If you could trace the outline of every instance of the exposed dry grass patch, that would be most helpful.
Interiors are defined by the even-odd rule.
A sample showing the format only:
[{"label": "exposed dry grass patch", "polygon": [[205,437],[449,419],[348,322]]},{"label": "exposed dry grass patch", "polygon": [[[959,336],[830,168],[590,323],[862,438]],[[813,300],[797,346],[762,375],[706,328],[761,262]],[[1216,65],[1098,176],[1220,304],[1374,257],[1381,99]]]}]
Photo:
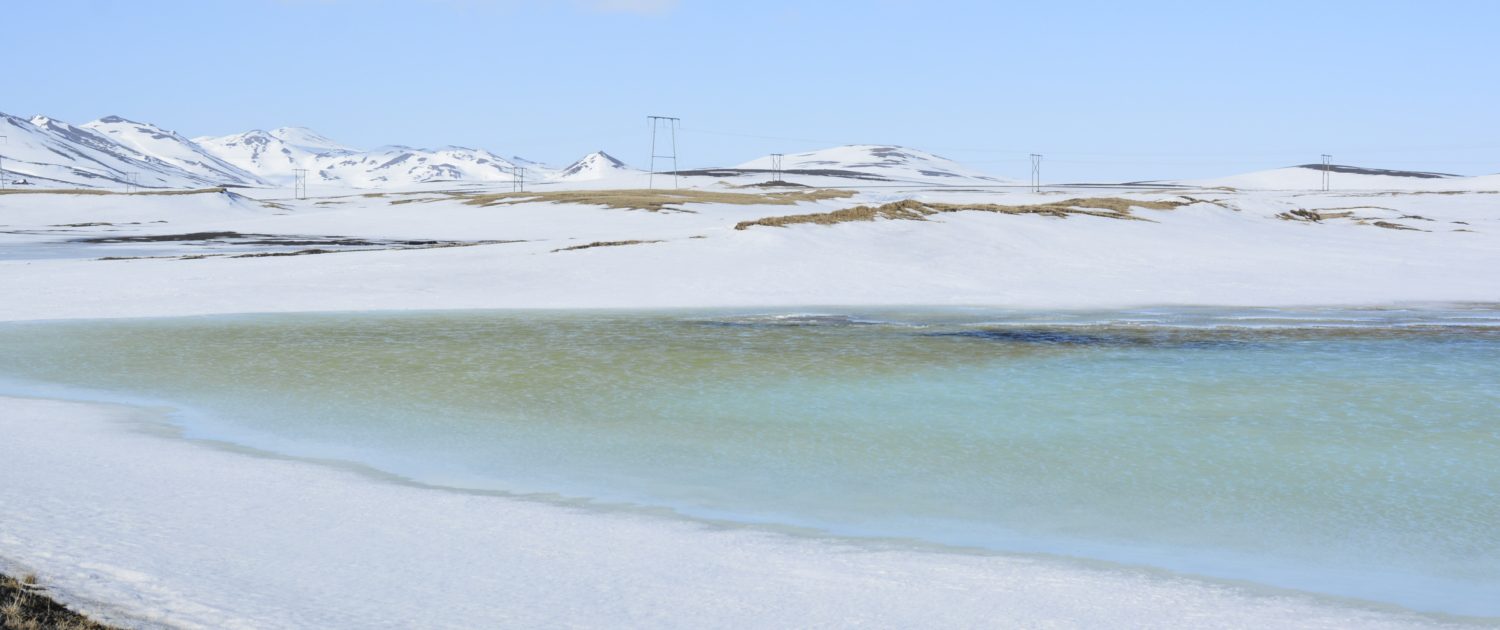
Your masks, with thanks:
[{"label": "exposed dry grass patch", "polygon": [[11,630],[111,630],[111,627],[100,624],[72,611],[44,594],[44,589],[38,584],[35,575],[25,575],[20,580],[0,574],[0,628]]},{"label": "exposed dry grass patch", "polygon": [[[1290,221],[1321,224],[1326,221],[1342,219],[1347,219],[1358,225],[1371,225],[1387,229],[1417,231],[1427,231],[1422,229],[1367,216],[1358,216],[1354,210],[1370,209],[1399,212],[1393,209],[1374,206],[1361,206],[1359,207],[1319,209],[1314,210],[1306,209],[1295,209],[1275,215],[1278,219]],[[1398,219],[1410,219],[1428,221],[1434,220],[1417,215],[1401,215]]]},{"label": "exposed dry grass patch", "polygon": [[1276,214],[1276,218],[1284,220],[1317,223],[1327,220],[1349,218],[1355,214],[1350,210],[1340,210],[1336,209],[1316,210],[1303,209],[1299,208]]},{"label": "exposed dry grass patch", "polygon": [[1226,199],[1205,199],[1181,194],[1181,198],[1185,200],[1190,204],[1195,203],[1201,203],[1215,206],[1235,212],[1241,211]]},{"label": "exposed dry grass patch", "polygon": [[409,192],[389,192],[367,193],[358,196],[369,199],[388,199],[388,205],[403,205],[413,203],[425,203],[446,200],[460,195],[456,193],[442,191],[413,191]]},{"label": "exposed dry grass patch", "polygon": [[598,241],[586,244],[567,247],[552,250],[552,253],[580,250],[599,247],[608,247],[655,243],[665,242],[661,240],[626,240],[624,241]]},{"label": "exposed dry grass patch", "polygon": [[863,205],[831,212],[771,217],[738,223],[734,229],[743,230],[753,226],[782,227],[797,224],[831,225],[840,223],[880,219],[901,220],[925,220],[930,215],[965,211],[988,212],[1007,214],[1037,214],[1062,218],[1072,215],[1084,215],[1127,220],[1147,220],[1130,214],[1132,207],[1160,210],[1172,210],[1196,201],[1145,201],[1111,197],[1066,200],[1041,204],[1018,205],[930,203],[909,199],[876,206]]},{"label": "exposed dry grass patch", "polygon": [[524,203],[567,203],[602,206],[614,209],[661,211],[686,211],[678,206],[696,203],[709,203],[743,205],[792,205],[802,202],[847,198],[855,195],[853,191],[832,189],[785,191],[765,193],[741,193],[690,189],[658,190],[596,190],[471,194],[455,193],[464,203],[483,207]]},{"label": "exposed dry grass patch", "polygon": [[1350,211],[1371,209],[1376,210],[1382,210],[1392,212],[1401,212],[1393,208],[1378,206],[1346,206],[1342,207],[1319,208],[1317,212],[1325,212]]}]

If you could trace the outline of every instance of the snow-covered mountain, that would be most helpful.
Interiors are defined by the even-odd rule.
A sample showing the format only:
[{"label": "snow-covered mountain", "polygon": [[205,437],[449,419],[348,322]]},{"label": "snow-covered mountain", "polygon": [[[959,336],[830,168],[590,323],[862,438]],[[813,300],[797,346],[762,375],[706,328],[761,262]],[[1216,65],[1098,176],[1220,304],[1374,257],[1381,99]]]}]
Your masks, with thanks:
[{"label": "snow-covered mountain", "polygon": [[[155,125],[111,116],[77,127],[42,116],[28,121],[6,115],[2,118],[11,142],[0,150],[9,181],[25,180],[39,186],[187,188],[223,185],[249,186],[290,184],[299,168],[308,170],[311,184],[355,188],[387,188],[434,182],[510,182],[517,168],[524,168],[527,181],[599,182],[645,174],[600,150],[561,170],[520,158],[505,158],[485,150],[452,146],[436,149],[389,146],[366,151],[350,147],[305,128],[293,127],[190,139]],[[886,145],[853,145],[785,156],[781,167],[786,176],[943,184],[1007,183],[1011,180],[988,176],[926,151]],[[718,179],[763,180],[772,163],[769,156],[745,163],[737,168],[682,171],[681,176],[701,175]]]},{"label": "snow-covered mountain", "polygon": [[355,148],[342,144],[305,127],[282,127],[273,130],[268,134],[291,146],[310,153],[319,154],[357,152]]},{"label": "snow-covered mountain", "polygon": [[[517,168],[524,168],[526,181],[626,186],[638,185],[629,178],[646,174],[601,151],[594,152],[561,170],[517,157],[505,158],[488,151],[454,146],[428,150],[394,145],[366,151],[348,146],[303,127],[287,127],[222,136],[189,139],[156,125],[110,116],[79,126],[42,116],[25,119],[0,113],[0,154],[6,182],[37,187],[162,188],[286,185],[292,181],[295,169],[307,169],[314,185],[359,188],[388,188],[435,182],[510,183]],[[783,156],[780,170],[788,182],[818,185],[841,185],[841,180],[950,185],[1014,184],[1014,180],[987,175],[926,151],[890,145],[849,145]],[[1330,165],[1329,187],[1334,190],[1492,190],[1500,188],[1500,176],[1466,177],[1441,173]],[[1322,164],[1306,164],[1217,178],[1149,182],[1155,184],[1274,190],[1321,190],[1324,173]],[[770,155],[734,167],[684,170],[677,175],[764,186],[773,163]]]},{"label": "snow-covered mountain", "polygon": [[116,143],[133,149],[138,153],[176,167],[204,179],[222,184],[243,185],[261,185],[269,183],[257,176],[218,157],[196,143],[172,131],[165,130],[152,124],[133,121],[116,116],[108,116],[81,126],[110,139]]},{"label": "snow-covered mountain", "polygon": [[223,173],[211,169],[191,171],[122,143],[116,137],[85,126],[76,126],[44,116],[37,116],[28,120],[0,113],[0,134],[8,137],[0,146],[6,182],[20,186],[22,182],[37,187],[122,187],[133,185],[148,188],[192,188],[243,183],[248,174],[238,173],[231,167]]},{"label": "snow-covered mountain", "polygon": [[379,188],[433,182],[510,182],[517,166],[525,169],[527,180],[547,179],[555,171],[542,164],[519,158],[503,158],[488,151],[454,146],[435,149],[389,146],[366,151],[347,146],[305,128],[285,127],[266,132],[259,130],[225,136],[195,138],[198,144],[220,158],[263,179],[282,184],[292,182],[296,169],[308,169],[310,183],[361,188]]},{"label": "snow-covered mountain", "polygon": [[[512,181],[517,163],[487,151],[458,147],[447,147],[439,149],[419,149],[393,145],[365,152],[321,155],[314,160],[312,181],[358,187],[380,187],[444,181],[487,182]],[[531,162],[523,165],[527,170],[527,179],[543,179],[552,172]]]},{"label": "snow-covered mountain", "polygon": [[548,180],[558,172],[543,164],[519,158],[506,159],[487,151],[458,147],[427,149],[394,146],[365,151],[346,146],[308,129],[292,127],[191,140],[155,125],[112,116],[78,126],[42,116],[27,120],[0,113],[0,133],[9,139],[0,149],[6,181],[42,187],[94,187],[195,188],[226,185],[235,186],[286,185],[294,179],[296,169],[308,169],[311,183],[355,188],[378,188],[432,182],[510,182],[517,166],[524,168],[526,180]]},{"label": "snow-covered mountain", "polygon": [[553,176],[551,180],[560,182],[573,181],[584,181],[605,179],[621,175],[631,175],[642,173],[603,151],[596,151],[580,159],[569,166],[559,171]]},{"label": "snow-covered mountain", "polygon": [[227,136],[194,138],[194,142],[223,160],[271,182],[285,183],[295,179],[295,169],[318,170],[321,158],[345,156],[359,152],[357,150],[338,143],[306,128],[284,127],[268,131],[256,130]]},{"label": "snow-covered mountain", "polygon": [[[1012,183],[1012,180],[990,176],[967,168],[949,159],[921,150],[889,145],[849,145],[802,153],[787,154],[783,157],[781,166],[784,173],[795,174],[839,176],[843,174],[863,175],[882,180],[945,183]],[[767,156],[741,164],[737,168],[743,170],[766,170],[772,167],[772,157]]]},{"label": "snow-covered mountain", "polygon": [[[1328,165],[1329,188],[1335,190],[1443,190],[1461,187],[1470,180],[1477,179],[1442,173],[1371,168],[1343,165]],[[1284,190],[1321,190],[1325,167],[1321,164],[1305,164],[1294,166],[1247,173],[1219,178],[1165,182],[1186,185],[1243,189]]]}]

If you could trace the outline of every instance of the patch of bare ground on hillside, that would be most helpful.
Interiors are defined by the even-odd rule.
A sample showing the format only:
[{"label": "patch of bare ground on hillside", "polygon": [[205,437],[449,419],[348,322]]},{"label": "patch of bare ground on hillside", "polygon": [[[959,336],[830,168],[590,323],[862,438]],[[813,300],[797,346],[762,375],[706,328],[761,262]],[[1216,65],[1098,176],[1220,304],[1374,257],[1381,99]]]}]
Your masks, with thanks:
[{"label": "patch of bare ground on hillside", "polygon": [[782,227],[798,224],[832,225],[840,223],[881,219],[898,220],[924,220],[935,214],[970,211],[1017,215],[1032,214],[1065,218],[1071,215],[1082,215],[1116,219],[1150,221],[1130,214],[1133,207],[1157,210],[1170,210],[1198,202],[1198,200],[1176,201],[1147,201],[1110,197],[1071,199],[1040,204],[1012,205],[988,204],[959,204],[926,202],[910,199],[874,206],[863,205],[831,212],[773,217],[741,222],[735,226],[735,230],[744,230],[754,226]]},{"label": "patch of bare ground on hillside", "polygon": [[622,241],[598,241],[585,244],[555,249],[550,253],[580,250],[599,247],[611,247],[665,242],[661,240],[626,240]]},{"label": "patch of bare ground on hillside", "polygon": [[793,182],[772,180],[763,182],[746,184],[740,185],[728,184],[730,187],[738,189],[754,189],[758,188],[762,189],[775,188],[804,189],[812,187],[807,185]]},{"label": "patch of bare ground on hillside", "polygon": [[[1348,207],[1313,209],[1300,208],[1276,214],[1276,218],[1287,221],[1318,224],[1336,220],[1347,220],[1357,225],[1369,225],[1387,229],[1426,232],[1430,231],[1385,219],[1402,220],[1411,220],[1435,223],[1435,220],[1424,216],[1403,214],[1396,209],[1377,206],[1355,206]],[[1400,216],[1390,217],[1362,216],[1357,211],[1370,210],[1394,213]],[[1469,225],[1464,222],[1452,222],[1461,225]],[[1471,231],[1463,229],[1456,229],[1452,231]]]},{"label": "patch of bare ground on hillside", "polygon": [[0,630],[114,630],[109,626],[99,624],[69,609],[47,596],[34,575],[27,575],[18,580],[5,575],[0,575]]},{"label": "patch of bare ground on hillside", "polygon": [[1341,196],[1350,197],[1389,197],[1431,195],[1443,195],[1447,196],[1472,194],[1481,195],[1493,195],[1500,194],[1500,190],[1444,190],[1442,191],[1383,191],[1363,193],[1341,193]]},{"label": "patch of bare ground on hillside", "polygon": [[680,207],[685,204],[792,205],[803,202],[848,198],[856,194],[852,191],[833,189],[803,190],[762,193],[742,193],[688,189],[656,190],[627,189],[623,190],[596,190],[498,193],[486,194],[453,194],[466,204],[484,207],[525,203],[565,203],[602,206],[610,209],[644,210],[655,212],[668,211],[690,211]]}]

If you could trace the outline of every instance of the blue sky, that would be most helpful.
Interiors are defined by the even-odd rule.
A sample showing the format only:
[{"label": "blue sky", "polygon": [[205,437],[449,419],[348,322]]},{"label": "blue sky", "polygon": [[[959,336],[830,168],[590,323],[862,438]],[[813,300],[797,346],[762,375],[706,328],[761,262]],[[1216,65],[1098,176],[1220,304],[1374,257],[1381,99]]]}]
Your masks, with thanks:
[{"label": "blue sky", "polygon": [[695,0],[177,0],[4,2],[0,111],[80,122],[111,114],[149,121],[191,136],[300,124],[354,146],[458,144],[562,164],[598,148],[640,165],[648,152],[647,113],[680,116],[683,166],[730,165],[771,152],[789,153],[845,143],[889,143],[924,148],[998,175],[1026,178],[1028,152],[1044,153],[1048,181],[1115,180],[1219,175],[1317,160],[1328,152],[1340,163],[1473,174],[1500,173],[1500,36],[1500,2],[983,2],[875,0],[864,2],[738,2]]}]

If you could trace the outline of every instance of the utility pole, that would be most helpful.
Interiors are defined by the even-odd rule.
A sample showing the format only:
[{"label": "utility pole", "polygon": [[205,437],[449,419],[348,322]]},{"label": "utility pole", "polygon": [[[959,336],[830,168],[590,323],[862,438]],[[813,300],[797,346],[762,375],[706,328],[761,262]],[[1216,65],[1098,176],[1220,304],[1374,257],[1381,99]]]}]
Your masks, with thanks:
[{"label": "utility pole", "polygon": [[[648,188],[654,188],[654,175],[656,171],[655,162],[657,158],[671,159],[673,171],[673,187],[678,188],[678,162],[675,130],[680,123],[680,119],[675,117],[659,116],[652,115],[647,117],[652,129],[650,167],[650,173],[648,177]],[[670,154],[658,154],[657,146],[658,130],[663,123],[670,133]]]},{"label": "utility pole", "polygon": [[1032,191],[1035,193],[1040,191],[1041,173],[1041,166],[1043,158],[1042,154],[1034,154],[1030,154],[1031,166],[1031,183]]},{"label": "utility pole", "polygon": [[772,177],[771,181],[775,183],[782,183],[782,176],[783,154],[779,153],[772,153],[770,157],[772,173]]},{"label": "utility pole", "polygon": [[294,169],[294,196],[301,201],[307,198],[307,169],[300,169]]},{"label": "utility pole", "polygon": [[1325,193],[1330,190],[1331,155],[1327,154],[1321,154],[1323,170],[1322,177],[1322,189]]},{"label": "utility pole", "polygon": [[513,166],[512,168],[513,180],[513,192],[524,192],[525,174],[525,168],[520,166]]}]

